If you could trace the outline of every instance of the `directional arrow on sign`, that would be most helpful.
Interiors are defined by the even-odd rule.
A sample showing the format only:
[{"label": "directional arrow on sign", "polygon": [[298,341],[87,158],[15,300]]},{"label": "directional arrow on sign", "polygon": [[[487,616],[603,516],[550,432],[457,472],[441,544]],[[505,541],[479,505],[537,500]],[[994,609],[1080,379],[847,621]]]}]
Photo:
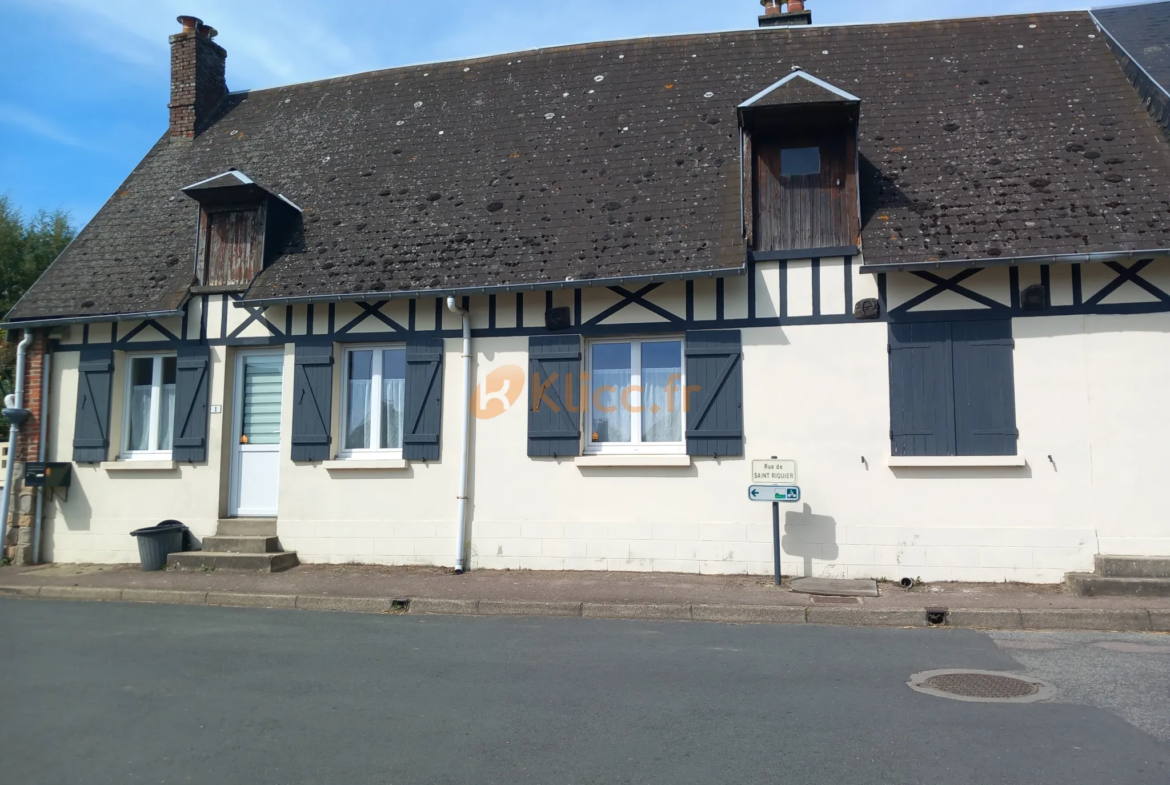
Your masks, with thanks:
[{"label": "directional arrow on sign", "polygon": [[799,486],[781,485],[754,485],[749,487],[749,498],[754,501],[767,502],[795,503],[801,501],[801,492]]}]

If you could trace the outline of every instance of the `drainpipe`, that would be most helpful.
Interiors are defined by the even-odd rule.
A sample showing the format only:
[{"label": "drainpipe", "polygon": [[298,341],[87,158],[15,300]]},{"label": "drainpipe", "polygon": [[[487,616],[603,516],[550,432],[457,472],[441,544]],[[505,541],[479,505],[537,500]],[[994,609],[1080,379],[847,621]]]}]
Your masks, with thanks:
[{"label": "drainpipe", "polygon": [[[7,531],[7,524],[10,506],[16,450],[19,426],[27,417],[10,417],[9,451],[2,500],[0,504],[0,555],[2,555]],[[14,414],[22,409],[26,350],[32,339],[32,332],[25,329],[22,338],[17,347],[16,366],[15,393],[7,397],[5,402],[13,404],[5,410],[6,416],[10,411]]]},{"label": "drainpipe", "polygon": [[[38,461],[45,462],[47,455],[46,441],[47,437],[47,419],[50,385],[51,361],[51,352],[46,352],[43,359],[42,370],[42,384],[40,422],[40,437],[38,455]],[[35,566],[40,563],[40,551],[45,489],[41,486],[38,490],[36,511],[33,534],[33,551],[32,562]]]},{"label": "drainpipe", "polygon": [[463,399],[460,407],[461,415],[461,447],[459,492],[458,497],[458,544],[456,574],[461,574],[468,568],[467,553],[467,542],[470,534],[466,531],[470,445],[470,414],[472,387],[472,362],[470,316],[467,310],[456,305],[456,297],[447,296],[447,309],[460,316],[462,321],[462,351],[464,380],[463,389]]}]

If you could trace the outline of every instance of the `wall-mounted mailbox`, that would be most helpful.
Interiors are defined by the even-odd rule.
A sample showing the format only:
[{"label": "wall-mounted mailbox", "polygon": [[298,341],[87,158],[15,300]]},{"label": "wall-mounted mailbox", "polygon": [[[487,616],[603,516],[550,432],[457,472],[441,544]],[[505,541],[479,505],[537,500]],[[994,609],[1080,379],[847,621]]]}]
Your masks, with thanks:
[{"label": "wall-mounted mailbox", "polygon": [[72,463],[38,463],[28,462],[25,467],[24,484],[29,487],[58,488],[67,488],[71,486],[72,470]]}]

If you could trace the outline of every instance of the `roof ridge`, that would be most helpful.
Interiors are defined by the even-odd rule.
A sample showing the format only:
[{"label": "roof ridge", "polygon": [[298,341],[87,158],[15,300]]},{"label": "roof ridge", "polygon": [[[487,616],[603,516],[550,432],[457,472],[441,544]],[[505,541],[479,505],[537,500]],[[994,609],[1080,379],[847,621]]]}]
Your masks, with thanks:
[{"label": "roof ridge", "polygon": [[995,20],[1030,19],[1084,14],[1092,18],[1090,9],[1029,13],[996,14],[950,18],[888,22],[858,22],[716,30],[692,33],[675,33],[562,44],[445,60],[426,61],[345,73],[304,81],[230,91],[227,96],[242,96],[330,82],[339,81],[428,67],[464,66],[500,60],[510,57],[518,58],[537,55],[611,46],[626,43],[633,45],[644,42],[677,41],[715,36],[737,36],[799,34],[853,27],[860,28],[895,27],[937,24],[957,24]]}]

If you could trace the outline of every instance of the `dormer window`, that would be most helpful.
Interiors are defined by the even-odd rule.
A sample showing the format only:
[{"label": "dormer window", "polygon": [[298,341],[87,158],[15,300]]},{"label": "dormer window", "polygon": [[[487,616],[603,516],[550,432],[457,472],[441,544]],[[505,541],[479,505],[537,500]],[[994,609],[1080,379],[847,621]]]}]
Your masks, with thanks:
[{"label": "dormer window", "polygon": [[196,280],[198,286],[216,289],[245,289],[261,273],[266,265],[280,254],[300,220],[300,210],[285,198],[262,187],[240,172],[233,170],[182,189],[186,195],[198,201],[201,205],[196,256]]},{"label": "dormer window", "polygon": [[202,285],[216,287],[247,286],[263,268],[262,260],[263,240],[263,206],[251,209],[235,209],[205,210],[205,220],[206,230],[199,263],[199,280]]},{"label": "dormer window", "polygon": [[860,231],[860,210],[857,186],[857,126],[860,102],[857,98],[799,70],[738,107],[744,139],[744,231],[749,251],[758,259],[785,259],[856,253]]}]

